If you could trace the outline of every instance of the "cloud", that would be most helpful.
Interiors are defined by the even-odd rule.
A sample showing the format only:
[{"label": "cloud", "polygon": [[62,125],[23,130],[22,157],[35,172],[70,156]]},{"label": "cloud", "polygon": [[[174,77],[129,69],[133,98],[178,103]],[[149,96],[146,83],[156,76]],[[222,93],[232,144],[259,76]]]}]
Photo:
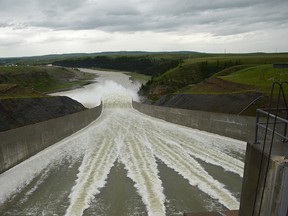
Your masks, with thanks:
[{"label": "cloud", "polygon": [[[252,31],[266,26],[261,23],[276,27],[287,22],[288,17],[286,11],[282,8],[287,8],[288,4],[286,0],[266,1],[254,0],[219,0],[215,1],[209,0],[204,1],[186,0],[168,0],[164,2],[161,0],[128,0],[124,1],[116,0],[86,0],[82,1],[76,0],[29,0],[23,1],[9,0],[2,0],[0,3],[1,10],[5,11],[2,20],[6,20],[9,25],[14,24],[15,26],[20,24],[55,29],[65,29],[69,30],[86,29],[98,29],[111,32],[151,31],[161,32],[170,31],[174,31],[197,27],[202,26],[202,31],[209,31],[216,34],[233,34],[233,28],[235,33]],[[222,31],[222,26],[233,27],[230,31]],[[14,6],[10,7],[7,6],[17,2]]]},{"label": "cloud", "polygon": [[[287,0],[201,0],[130,0],[24,0],[0,0],[0,35],[5,35],[6,39],[2,37],[2,46],[16,44],[45,42],[54,44],[63,42],[76,41],[78,45],[89,43],[95,43],[102,48],[102,44],[108,41],[117,48],[123,46],[115,44],[125,41],[124,37],[129,38],[134,37],[140,40],[139,35],[149,35],[156,38],[160,35],[164,38],[158,42],[164,44],[155,47],[163,47],[167,49],[169,40],[171,49],[184,43],[188,41],[199,41],[199,35],[204,35],[202,42],[212,41],[222,43],[223,38],[233,41],[245,40],[249,37],[256,39],[253,35],[260,37],[259,34],[270,34],[275,36],[274,32],[287,31],[288,27]],[[112,49],[107,42],[107,49]],[[24,33],[21,39],[22,31]]]}]

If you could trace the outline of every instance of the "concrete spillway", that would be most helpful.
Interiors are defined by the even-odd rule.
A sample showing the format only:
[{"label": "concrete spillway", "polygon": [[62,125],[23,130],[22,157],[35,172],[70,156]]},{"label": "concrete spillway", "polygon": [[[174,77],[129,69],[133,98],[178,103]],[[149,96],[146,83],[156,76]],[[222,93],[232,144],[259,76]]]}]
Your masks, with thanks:
[{"label": "concrete spillway", "polygon": [[102,95],[103,108],[101,116],[89,126],[43,151],[19,165],[1,175],[0,180],[1,189],[0,196],[0,213],[10,215],[99,215],[180,215],[185,211],[200,211],[239,208],[239,196],[244,164],[245,145],[243,142],[209,133],[200,131],[177,125],[147,116],[133,109],[131,94],[127,93],[127,89],[114,82],[107,82],[105,88],[113,89]]}]

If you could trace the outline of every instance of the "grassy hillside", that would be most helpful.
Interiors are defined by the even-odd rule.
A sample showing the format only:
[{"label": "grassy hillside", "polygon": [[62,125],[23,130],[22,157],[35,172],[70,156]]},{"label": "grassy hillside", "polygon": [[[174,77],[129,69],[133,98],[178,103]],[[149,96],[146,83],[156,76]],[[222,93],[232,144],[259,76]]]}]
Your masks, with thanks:
[{"label": "grassy hillside", "polygon": [[86,74],[76,70],[61,68],[31,66],[4,66],[0,68],[0,131],[8,130],[30,124],[32,124],[50,119],[59,117],[81,111],[86,109],[83,105],[67,97],[59,96],[48,96],[44,92],[80,86],[86,84],[94,77],[94,75]]},{"label": "grassy hillside", "polygon": [[220,76],[218,77],[222,79],[230,82],[239,83],[245,85],[251,86],[254,90],[259,91],[265,94],[269,94],[270,93],[273,82],[279,82],[288,81],[288,68],[279,69],[275,68],[273,68],[273,65],[260,65],[258,66],[250,67],[230,74],[225,76]]},{"label": "grassy hillside", "polygon": [[56,61],[74,60],[81,59],[89,58],[93,58],[97,56],[107,56],[111,57],[128,56],[165,56],[176,56],[199,55],[203,56],[204,54],[199,53],[191,51],[187,51],[165,52],[157,52],[135,51],[122,51],[116,52],[118,51],[114,52],[109,52],[87,53],[81,53],[59,54],[55,54],[39,56],[23,57],[1,58],[0,59],[0,65],[14,64],[15,65],[45,65],[50,64]]},{"label": "grassy hillside", "polygon": [[[167,71],[166,72],[155,77],[141,89],[142,94],[146,95],[149,99],[156,100],[165,94],[178,93],[209,93],[213,94],[252,91],[262,91],[267,92],[267,86],[271,86],[271,82],[278,80],[279,75],[276,72],[276,70],[272,70],[272,63],[279,63],[288,62],[288,54],[284,53],[285,54],[226,54],[228,55],[207,54],[204,56],[199,55],[197,56],[190,55],[188,59],[183,59],[181,63],[176,67]],[[249,73],[255,69],[257,69],[255,73],[265,74],[267,75],[257,75],[269,77],[263,81],[261,85],[266,85],[265,89],[263,88],[254,87],[253,82],[259,82],[251,77]],[[244,72],[247,68],[248,72],[241,77],[236,76],[234,73],[239,72],[240,75],[244,69]],[[226,75],[230,75],[230,77],[222,78]],[[287,79],[283,75],[282,80]],[[243,78],[247,75],[247,79]]]},{"label": "grassy hillside", "polygon": [[18,97],[23,96],[32,97],[39,96],[45,92],[59,90],[68,89],[72,87],[82,86],[92,82],[90,81],[96,76],[94,75],[85,73],[75,70],[57,67],[23,66],[0,66],[0,94],[4,97],[9,95],[13,95]]},{"label": "grassy hillside", "polygon": [[273,82],[282,82],[288,80],[288,68],[279,69],[275,68],[270,64],[266,65],[259,65],[247,66],[249,65],[228,68],[197,84],[189,85],[182,89],[177,92],[182,93],[195,93],[199,94],[203,93],[216,94],[227,94],[243,92],[252,92],[250,91],[259,92],[269,96]]},{"label": "grassy hillside", "polygon": [[15,98],[32,97],[30,98],[43,97],[44,95],[38,92],[34,91],[31,89],[22,87],[16,84],[0,84],[0,99]]}]

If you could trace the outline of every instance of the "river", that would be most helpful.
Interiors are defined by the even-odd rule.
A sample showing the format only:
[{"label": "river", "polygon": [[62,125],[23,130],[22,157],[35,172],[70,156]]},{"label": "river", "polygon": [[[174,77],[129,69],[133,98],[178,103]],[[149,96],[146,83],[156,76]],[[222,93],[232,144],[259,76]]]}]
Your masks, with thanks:
[{"label": "river", "polygon": [[214,211],[239,208],[239,203],[246,145],[244,142],[213,134],[177,125],[144,115],[132,108],[132,99],[138,101],[137,91],[139,85],[131,82],[126,74],[114,72],[105,72],[82,69],[87,72],[98,73],[97,83],[76,90],[58,93],[58,95],[66,95],[78,100],[88,107],[94,106],[103,103],[103,110],[101,116],[87,127],[41,152],[11,169],[0,175],[0,215],[65,215],[69,216],[92,215],[149,215],[153,216],[168,215],[181,215],[185,212]]}]

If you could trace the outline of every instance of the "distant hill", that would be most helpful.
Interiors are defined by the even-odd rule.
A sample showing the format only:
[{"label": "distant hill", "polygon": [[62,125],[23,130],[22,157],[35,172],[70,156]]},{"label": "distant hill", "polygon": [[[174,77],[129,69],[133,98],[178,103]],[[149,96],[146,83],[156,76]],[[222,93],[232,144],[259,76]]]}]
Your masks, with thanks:
[{"label": "distant hill", "polygon": [[68,67],[72,67],[97,68],[114,70],[119,71],[123,71],[140,73],[142,74],[155,76],[163,73],[173,68],[178,66],[183,59],[188,58],[188,55],[182,54],[166,54],[147,54],[143,55],[142,53],[137,55],[133,54],[125,55],[121,54],[117,55],[116,54],[110,55],[100,55],[92,57],[72,58],[57,61],[53,62],[53,65]]},{"label": "distant hill", "polygon": [[[288,68],[279,69],[273,68],[272,64],[277,63],[288,62],[288,54],[257,54],[225,55],[214,55],[202,57],[194,57],[185,59],[176,67],[160,75],[155,77],[142,87],[140,91],[142,95],[146,96],[149,100],[158,105],[190,109],[200,109],[208,111],[220,111],[222,106],[222,112],[226,112],[236,114],[239,112],[239,107],[232,109],[230,104],[237,104],[244,109],[250,102],[254,102],[245,110],[244,114],[253,115],[256,109],[263,106],[267,106],[269,94],[271,89],[272,83],[276,81],[283,81],[288,80]],[[246,99],[243,101],[244,95],[247,95]],[[242,106],[239,105],[239,100],[242,104]],[[206,101],[210,100],[210,105]]]},{"label": "distant hill", "polygon": [[91,83],[95,76],[96,75],[84,73],[77,70],[70,69],[58,67],[34,66],[0,66],[0,85],[15,84],[25,88],[43,93],[44,92],[59,90],[63,90],[71,88],[80,87],[87,84]]},{"label": "distant hill", "polygon": [[15,65],[39,65],[48,64],[52,63],[56,61],[60,61],[68,59],[83,58],[87,57],[104,56],[123,56],[130,55],[128,56],[135,55],[157,55],[172,54],[176,55],[181,54],[181,55],[186,54],[184,55],[191,54],[196,54],[199,52],[189,51],[180,51],[162,52],[158,52],[136,51],[117,51],[113,52],[111,51],[112,52],[108,52],[86,53],[78,53],[58,54],[54,54],[38,56],[24,57],[22,57],[0,58],[0,65],[14,64]]}]

